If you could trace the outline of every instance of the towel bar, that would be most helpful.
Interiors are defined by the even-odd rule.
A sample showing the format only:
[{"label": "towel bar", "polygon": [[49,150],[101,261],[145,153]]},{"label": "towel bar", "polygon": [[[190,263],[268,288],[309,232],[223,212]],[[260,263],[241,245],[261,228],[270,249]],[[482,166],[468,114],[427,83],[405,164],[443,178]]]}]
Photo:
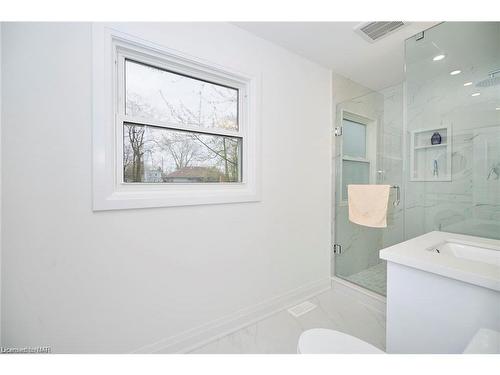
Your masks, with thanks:
[{"label": "towel bar", "polygon": [[394,206],[398,206],[400,203],[400,186],[398,185],[393,185],[390,187],[396,189],[396,199],[393,203]]}]

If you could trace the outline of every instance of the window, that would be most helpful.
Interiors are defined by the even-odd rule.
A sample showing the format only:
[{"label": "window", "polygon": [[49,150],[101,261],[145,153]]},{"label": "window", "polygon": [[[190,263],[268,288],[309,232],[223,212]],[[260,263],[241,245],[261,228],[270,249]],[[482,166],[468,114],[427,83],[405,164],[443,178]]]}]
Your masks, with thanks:
[{"label": "window", "polygon": [[93,28],[94,72],[94,114],[93,141],[94,210],[190,205],[256,201],[260,199],[257,107],[255,97],[258,93],[257,79],[171,51],[164,48],[94,24]]},{"label": "window", "polygon": [[347,186],[350,184],[368,184],[373,181],[375,152],[376,144],[375,133],[375,122],[362,116],[343,111],[342,116],[342,162],[341,171],[342,181],[341,185],[342,191],[342,200],[347,201]]},{"label": "window", "polygon": [[118,77],[124,80],[124,104],[123,131],[123,167],[122,182],[127,183],[222,183],[241,182],[241,160],[242,136],[239,131],[238,103],[239,89],[220,85],[168,71],[157,67],[137,62],[123,57],[121,62],[124,66],[124,77]]},{"label": "window", "polygon": [[241,181],[240,162],[241,138],[215,135],[190,131],[181,131],[164,128],[124,122],[123,171],[123,182],[128,183],[140,182],[144,183],[209,182],[216,183]]}]

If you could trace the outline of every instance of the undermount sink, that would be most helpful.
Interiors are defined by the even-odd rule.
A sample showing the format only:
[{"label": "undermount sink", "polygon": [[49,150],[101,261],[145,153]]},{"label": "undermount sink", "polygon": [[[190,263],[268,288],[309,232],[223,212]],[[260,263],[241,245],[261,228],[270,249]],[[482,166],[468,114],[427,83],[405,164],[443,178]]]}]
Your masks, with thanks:
[{"label": "undermount sink", "polygon": [[380,251],[380,258],[395,263],[480,286],[500,292],[500,240],[483,238],[460,234],[434,231],[389,247]]},{"label": "undermount sink", "polygon": [[427,250],[443,256],[451,256],[468,260],[494,265],[500,266],[500,251],[492,247],[491,248],[483,245],[479,246],[475,244],[460,241],[451,239],[425,249]]}]

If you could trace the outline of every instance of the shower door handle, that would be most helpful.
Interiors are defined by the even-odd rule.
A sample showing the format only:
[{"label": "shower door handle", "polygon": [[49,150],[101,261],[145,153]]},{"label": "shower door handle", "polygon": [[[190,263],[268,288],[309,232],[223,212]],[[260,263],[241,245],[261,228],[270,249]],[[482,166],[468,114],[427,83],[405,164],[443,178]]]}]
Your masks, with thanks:
[{"label": "shower door handle", "polygon": [[393,203],[394,206],[398,206],[400,203],[401,196],[400,191],[400,186],[398,185],[393,185],[390,187],[396,189],[396,199]]}]

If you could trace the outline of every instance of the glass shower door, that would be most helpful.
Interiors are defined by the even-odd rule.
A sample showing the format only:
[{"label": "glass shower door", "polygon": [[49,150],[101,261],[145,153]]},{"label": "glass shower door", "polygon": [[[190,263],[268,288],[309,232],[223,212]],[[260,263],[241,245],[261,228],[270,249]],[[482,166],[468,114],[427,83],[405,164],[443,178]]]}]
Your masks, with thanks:
[{"label": "glass shower door", "polygon": [[379,259],[378,253],[380,249],[402,241],[403,232],[401,203],[396,208],[392,204],[396,197],[395,191],[391,192],[389,207],[388,227],[383,229],[366,227],[352,223],[348,220],[347,184],[381,184],[402,185],[402,86],[400,85],[349,100],[338,105],[336,112],[338,135],[335,142],[335,238],[334,276],[368,289],[381,295],[386,295],[386,264]]}]

